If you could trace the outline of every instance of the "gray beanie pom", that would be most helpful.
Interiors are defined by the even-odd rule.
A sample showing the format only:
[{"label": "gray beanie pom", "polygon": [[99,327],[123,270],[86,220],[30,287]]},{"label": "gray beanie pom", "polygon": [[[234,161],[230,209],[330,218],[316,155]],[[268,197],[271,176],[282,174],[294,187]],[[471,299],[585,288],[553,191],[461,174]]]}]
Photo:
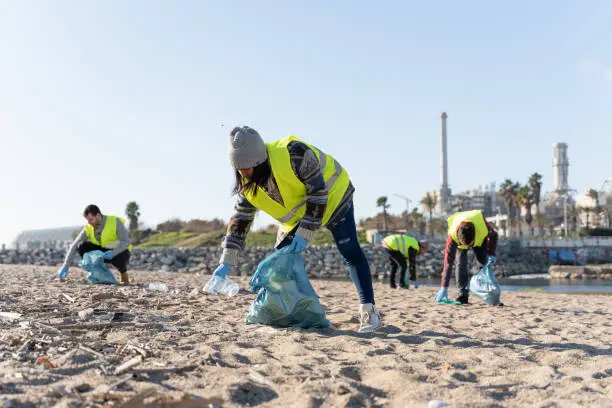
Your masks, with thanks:
[{"label": "gray beanie pom", "polygon": [[268,157],[267,149],[263,140],[257,131],[247,126],[236,127],[230,132],[229,143],[229,153],[230,161],[234,169],[243,169],[255,167],[260,164],[266,161]]}]

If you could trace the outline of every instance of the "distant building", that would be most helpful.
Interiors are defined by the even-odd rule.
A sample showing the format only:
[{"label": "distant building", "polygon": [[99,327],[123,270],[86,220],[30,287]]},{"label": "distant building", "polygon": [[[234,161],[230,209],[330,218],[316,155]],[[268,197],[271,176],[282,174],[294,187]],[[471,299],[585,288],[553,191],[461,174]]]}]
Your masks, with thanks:
[{"label": "distant building", "polygon": [[459,193],[452,196],[452,206],[455,212],[456,211],[481,210],[486,218],[499,213],[504,213],[505,208],[503,203],[499,198],[496,189],[496,185],[494,181],[491,184],[483,186],[481,185],[477,188]]},{"label": "distant building", "polygon": [[23,249],[47,249],[45,248],[62,249],[68,247],[73,241],[75,236],[84,226],[73,226],[71,227],[52,228],[35,230],[27,230],[20,233],[12,242],[11,247]]},{"label": "distant building", "polygon": [[436,212],[444,214],[448,214],[452,212],[451,202],[452,198],[451,199],[452,192],[449,187],[448,178],[448,168],[447,136],[447,120],[448,116],[446,112],[441,112],[441,171],[440,178],[441,184],[439,190],[436,191],[435,195],[437,198]]},{"label": "distant building", "polygon": [[567,153],[568,147],[567,143],[555,143],[553,146],[553,190],[561,195],[569,190],[568,175],[569,177],[569,161]]}]

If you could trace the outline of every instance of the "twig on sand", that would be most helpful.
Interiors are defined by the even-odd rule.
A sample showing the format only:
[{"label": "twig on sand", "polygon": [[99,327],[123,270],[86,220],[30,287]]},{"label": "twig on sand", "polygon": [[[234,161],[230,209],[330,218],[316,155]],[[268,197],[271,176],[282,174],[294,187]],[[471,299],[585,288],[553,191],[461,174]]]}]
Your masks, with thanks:
[{"label": "twig on sand", "polygon": [[62,293],[62,297],[63,297],[70,302],[73,303],[75,302],[75,299],[68,295],[64,293]]},{"label": "twig on sand", "polygon": [[33,321],[32,323],[36,326],[40,328],[49,333],[65,336],[71,336],[68,334],[64,333],[56,328],[54,327],[48,326],[38,322]]},{"label": "twig on sand", "polygon": [[126,376],[112,384],[110,386],[109,390],[112,390],[117,387],[125,383],[134,378],[133,375],[134,374],[127,374]]},{"label": "twig on sand", "polygon": [[134,357],[136,358],[131,359],[117,367],[114,372],[115,376],[123,373],[142,363],[144,359],[143,358],[143,357],[139,355],[140,356]]}]

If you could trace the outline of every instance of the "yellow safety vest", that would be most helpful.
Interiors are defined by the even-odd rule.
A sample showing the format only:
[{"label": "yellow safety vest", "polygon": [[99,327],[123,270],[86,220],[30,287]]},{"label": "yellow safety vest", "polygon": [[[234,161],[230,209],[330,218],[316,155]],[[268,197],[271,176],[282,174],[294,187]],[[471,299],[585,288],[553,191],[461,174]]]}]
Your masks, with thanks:
[{"label": "yellow safety vest", "polygon": [[384,238],[382,241],[385,246],[393,250],[399,251],[407,259],[409,255],[409,249],[412,248],[418,252],[420,249],[418,242],[414,237],[408,235],[402,234],[398,234],[394,235],[390,235]]},{"label": "yellow safety vest", "polygon": [[[89,224],[85,225],[85,229],[88,240],[94,244],[101,246],[108,249],[114,249],[118,247],[120,243],[119,238],[117,235],[117,222],[121,222],[125,224],[125,219],[120,217],[110,216],[106,216],[106,221],[103,229],[101,235],[101,243],[96,239],[94,231],[94,227]],[[131,244],[128,248],[130,252],[132,248]]]},{"label": "yellow safety vest", "polygon": [[461,223],[466,222],[470,222],[474,225],[475,231],[475,238],[473,246],[480,247],[488,235],[488,229],[483,215],[481,210],[470,210],[472,211],[457,212],[448,218],[448,233],[454,241],[458,244],[458,248],[463,249],[469,248],[465,245],[461,245],[456,234]]},{"label": "yellow safety vest", "polygon": [[[273,199],[261,188],[257,186],[257,194],[253,196],[252,189],[244,193],[245,198],[254,206],[276,219],[282,231],[289,232],[296,226],[304,215],[306,210],[306,187],[295,174],[291,165],[290,155],[287,146],[291,141],[300,141],[312,149],[319,161],[328,190],[328,202],[322,218],[322,226],[326,225],[342,199],[349,185],[350,180],[348,174],[332,156],[324,153],[315,147],[304,142],[294,136],[289,136],[270,143],[266,143],[267,150],[273,176],[276,181],[283,203],[281,204]],[[248,179],[243,179],[246,184]]]}]

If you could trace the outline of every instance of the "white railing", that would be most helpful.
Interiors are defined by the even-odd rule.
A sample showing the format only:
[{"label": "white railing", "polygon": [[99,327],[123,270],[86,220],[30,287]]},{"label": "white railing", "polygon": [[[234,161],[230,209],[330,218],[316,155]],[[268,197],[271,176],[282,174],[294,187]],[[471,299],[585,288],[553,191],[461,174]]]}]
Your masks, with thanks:
[{"label": "white railing", "polygon": [[559,248],[597,247],[612,247],[612,237],[584,237],[582,238],[559,238],[539,239],[521,240],[521,246],[526,247],[536,247]]}]

